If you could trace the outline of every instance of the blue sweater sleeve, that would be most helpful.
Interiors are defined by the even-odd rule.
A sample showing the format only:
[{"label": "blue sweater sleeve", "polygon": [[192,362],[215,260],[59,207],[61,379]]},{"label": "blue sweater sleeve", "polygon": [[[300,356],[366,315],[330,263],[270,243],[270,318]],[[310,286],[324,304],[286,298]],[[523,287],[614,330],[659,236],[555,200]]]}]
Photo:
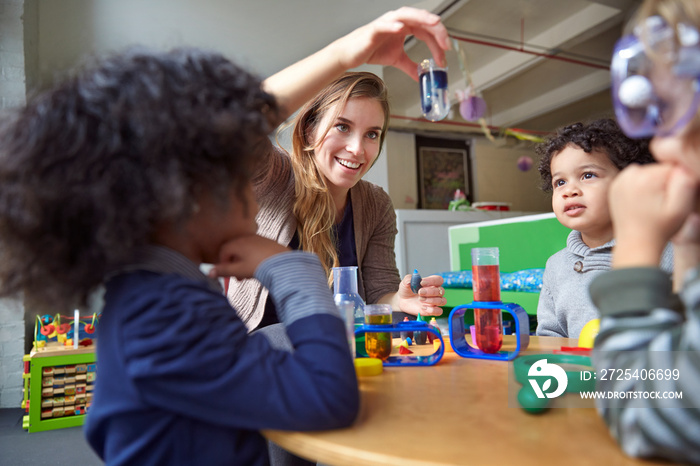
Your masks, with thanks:
[{"label": "blue sweater sleeve", "polygon": [[[319,287],[317,283],[295,290],[293,298],[282,298],[282,307],[306,305],[319,310],[301,313],[288,327],[288,334],[295,348],[293,353],[273,349],[263,335],[249,335],[224,296],[204,289],[196,283],[183,279],[164,281],[157,298],[143,299],[143,312],[134,312],[123,328],[125,345],[123,349],[127,375],[136,386],[146,404],[190,417],[231,427],[256,430],[270,429],[311,430],[343,427],[353,423],[359,408],[359,396],[353,362],[348,349],[343,322],[337,315],[323,275],[303,274],[303,281],[297,273],[276,275],[271,282],[273,296],[277,287],[284,289],[289,283],[322,282],[325,286]],[[308,257],[289,254],[282,262],[299,261],[302,268],[309,266]]]}]

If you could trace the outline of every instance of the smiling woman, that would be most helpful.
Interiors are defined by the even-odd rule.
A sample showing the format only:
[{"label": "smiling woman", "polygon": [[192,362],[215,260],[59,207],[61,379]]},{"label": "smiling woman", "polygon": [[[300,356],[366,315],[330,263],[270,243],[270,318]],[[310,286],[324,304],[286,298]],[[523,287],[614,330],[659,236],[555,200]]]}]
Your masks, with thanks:
[{"label": "smiling woman", "polygon": [[[385,136],[390,114],[385,83],[374,74],[365,72],[349,72],[335,80],[304,105],[293,121],[292,149],[289,154],[276,147],[260,166],[254,185],[260,208],[257,218],[259,234],[295,249],[313,252],[320,257],[330,283],[332,279],[331,268],[341,266],[358,266],[358,292],[366,303],[391,303],[394,309],[412,314],[439,315],[445,302],[441,276],[425,277],[420,295],[409,290],[409,277],[402,282],[395,263],[394,240],[397,232],[395,212],[388,194],[379,187],[361,179],[377,160]],[[229,298],[250,330],[264,327],[277,322],[275,305],[258,282],[232,280],[229,290]]]}]

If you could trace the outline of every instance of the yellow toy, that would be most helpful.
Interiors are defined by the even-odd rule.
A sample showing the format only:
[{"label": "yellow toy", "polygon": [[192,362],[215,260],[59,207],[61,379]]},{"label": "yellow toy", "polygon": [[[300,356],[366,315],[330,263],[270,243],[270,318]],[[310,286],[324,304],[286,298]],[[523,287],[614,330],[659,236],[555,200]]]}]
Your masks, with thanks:
[{"label": "yellow toy", "polygon": [[599,332],[600,323],[600,319],[593,319],[584,325],[580,333],[578,343],[578,347],[587,348],[593,348],[594,344],[594,340]]}]

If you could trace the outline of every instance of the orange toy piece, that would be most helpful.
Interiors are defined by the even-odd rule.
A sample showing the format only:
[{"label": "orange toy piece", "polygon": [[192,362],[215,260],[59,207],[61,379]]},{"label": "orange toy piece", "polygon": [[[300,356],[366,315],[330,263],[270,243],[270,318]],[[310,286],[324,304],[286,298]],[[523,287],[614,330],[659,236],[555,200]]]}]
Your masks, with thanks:
[{"label": "orange toy piece", "polygon": [[454,352],[454,351],[451,345],[450,338],[447,336],[443,336],[444,345],[445,345],[444,351],[447,352]]}]

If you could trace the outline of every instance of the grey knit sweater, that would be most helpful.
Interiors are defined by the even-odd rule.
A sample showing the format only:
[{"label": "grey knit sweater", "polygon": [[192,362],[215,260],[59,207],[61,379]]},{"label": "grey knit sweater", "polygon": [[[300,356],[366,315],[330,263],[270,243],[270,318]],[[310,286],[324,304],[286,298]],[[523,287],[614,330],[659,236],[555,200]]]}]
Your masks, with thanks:
[{"label": "grey knit sweater", "polygon": [[[361,180],[350,191],[350,200],[352,204],[356,252],[358,263],[358,292],[366,303],[376,303],[382,296],[398,291],[400,279],[395,259],[394,242],[397,232],[396,217],[390,197],[380,186]],[[260,209],[256,217],[259,235],[272,239],[285,246],[289,245],[297,227],[297,221],[292,211],[295,197],[294,174],[288,154],[277,147],[268,153],[265,162],[260,164],[261,170],[254,179],[254,189]],[[255,329],[262,319],[268,292],[256,279],[250,279],[239,281],[232,278],[228,289],[228,298],[249,330]]]},{"label": "grey knit sweater", "polygon": [[[597,248],[589,248],[582,240],[580,231],[572,231],[568,236],[566,248],[554,254],[548,259],[543,277],[543,284],[538,304],[537,315],[538,324],[536,334],[540,336],[553,336],[578,338],[583,326],[591,320],[599,318],[599,314],[590,297],[589,287],[594,278],[606,271],[611,269],[613,240]],[[662,256],[661,268],[670,273],[673,268],[673,258],[672,249],[669,245]]]}]

